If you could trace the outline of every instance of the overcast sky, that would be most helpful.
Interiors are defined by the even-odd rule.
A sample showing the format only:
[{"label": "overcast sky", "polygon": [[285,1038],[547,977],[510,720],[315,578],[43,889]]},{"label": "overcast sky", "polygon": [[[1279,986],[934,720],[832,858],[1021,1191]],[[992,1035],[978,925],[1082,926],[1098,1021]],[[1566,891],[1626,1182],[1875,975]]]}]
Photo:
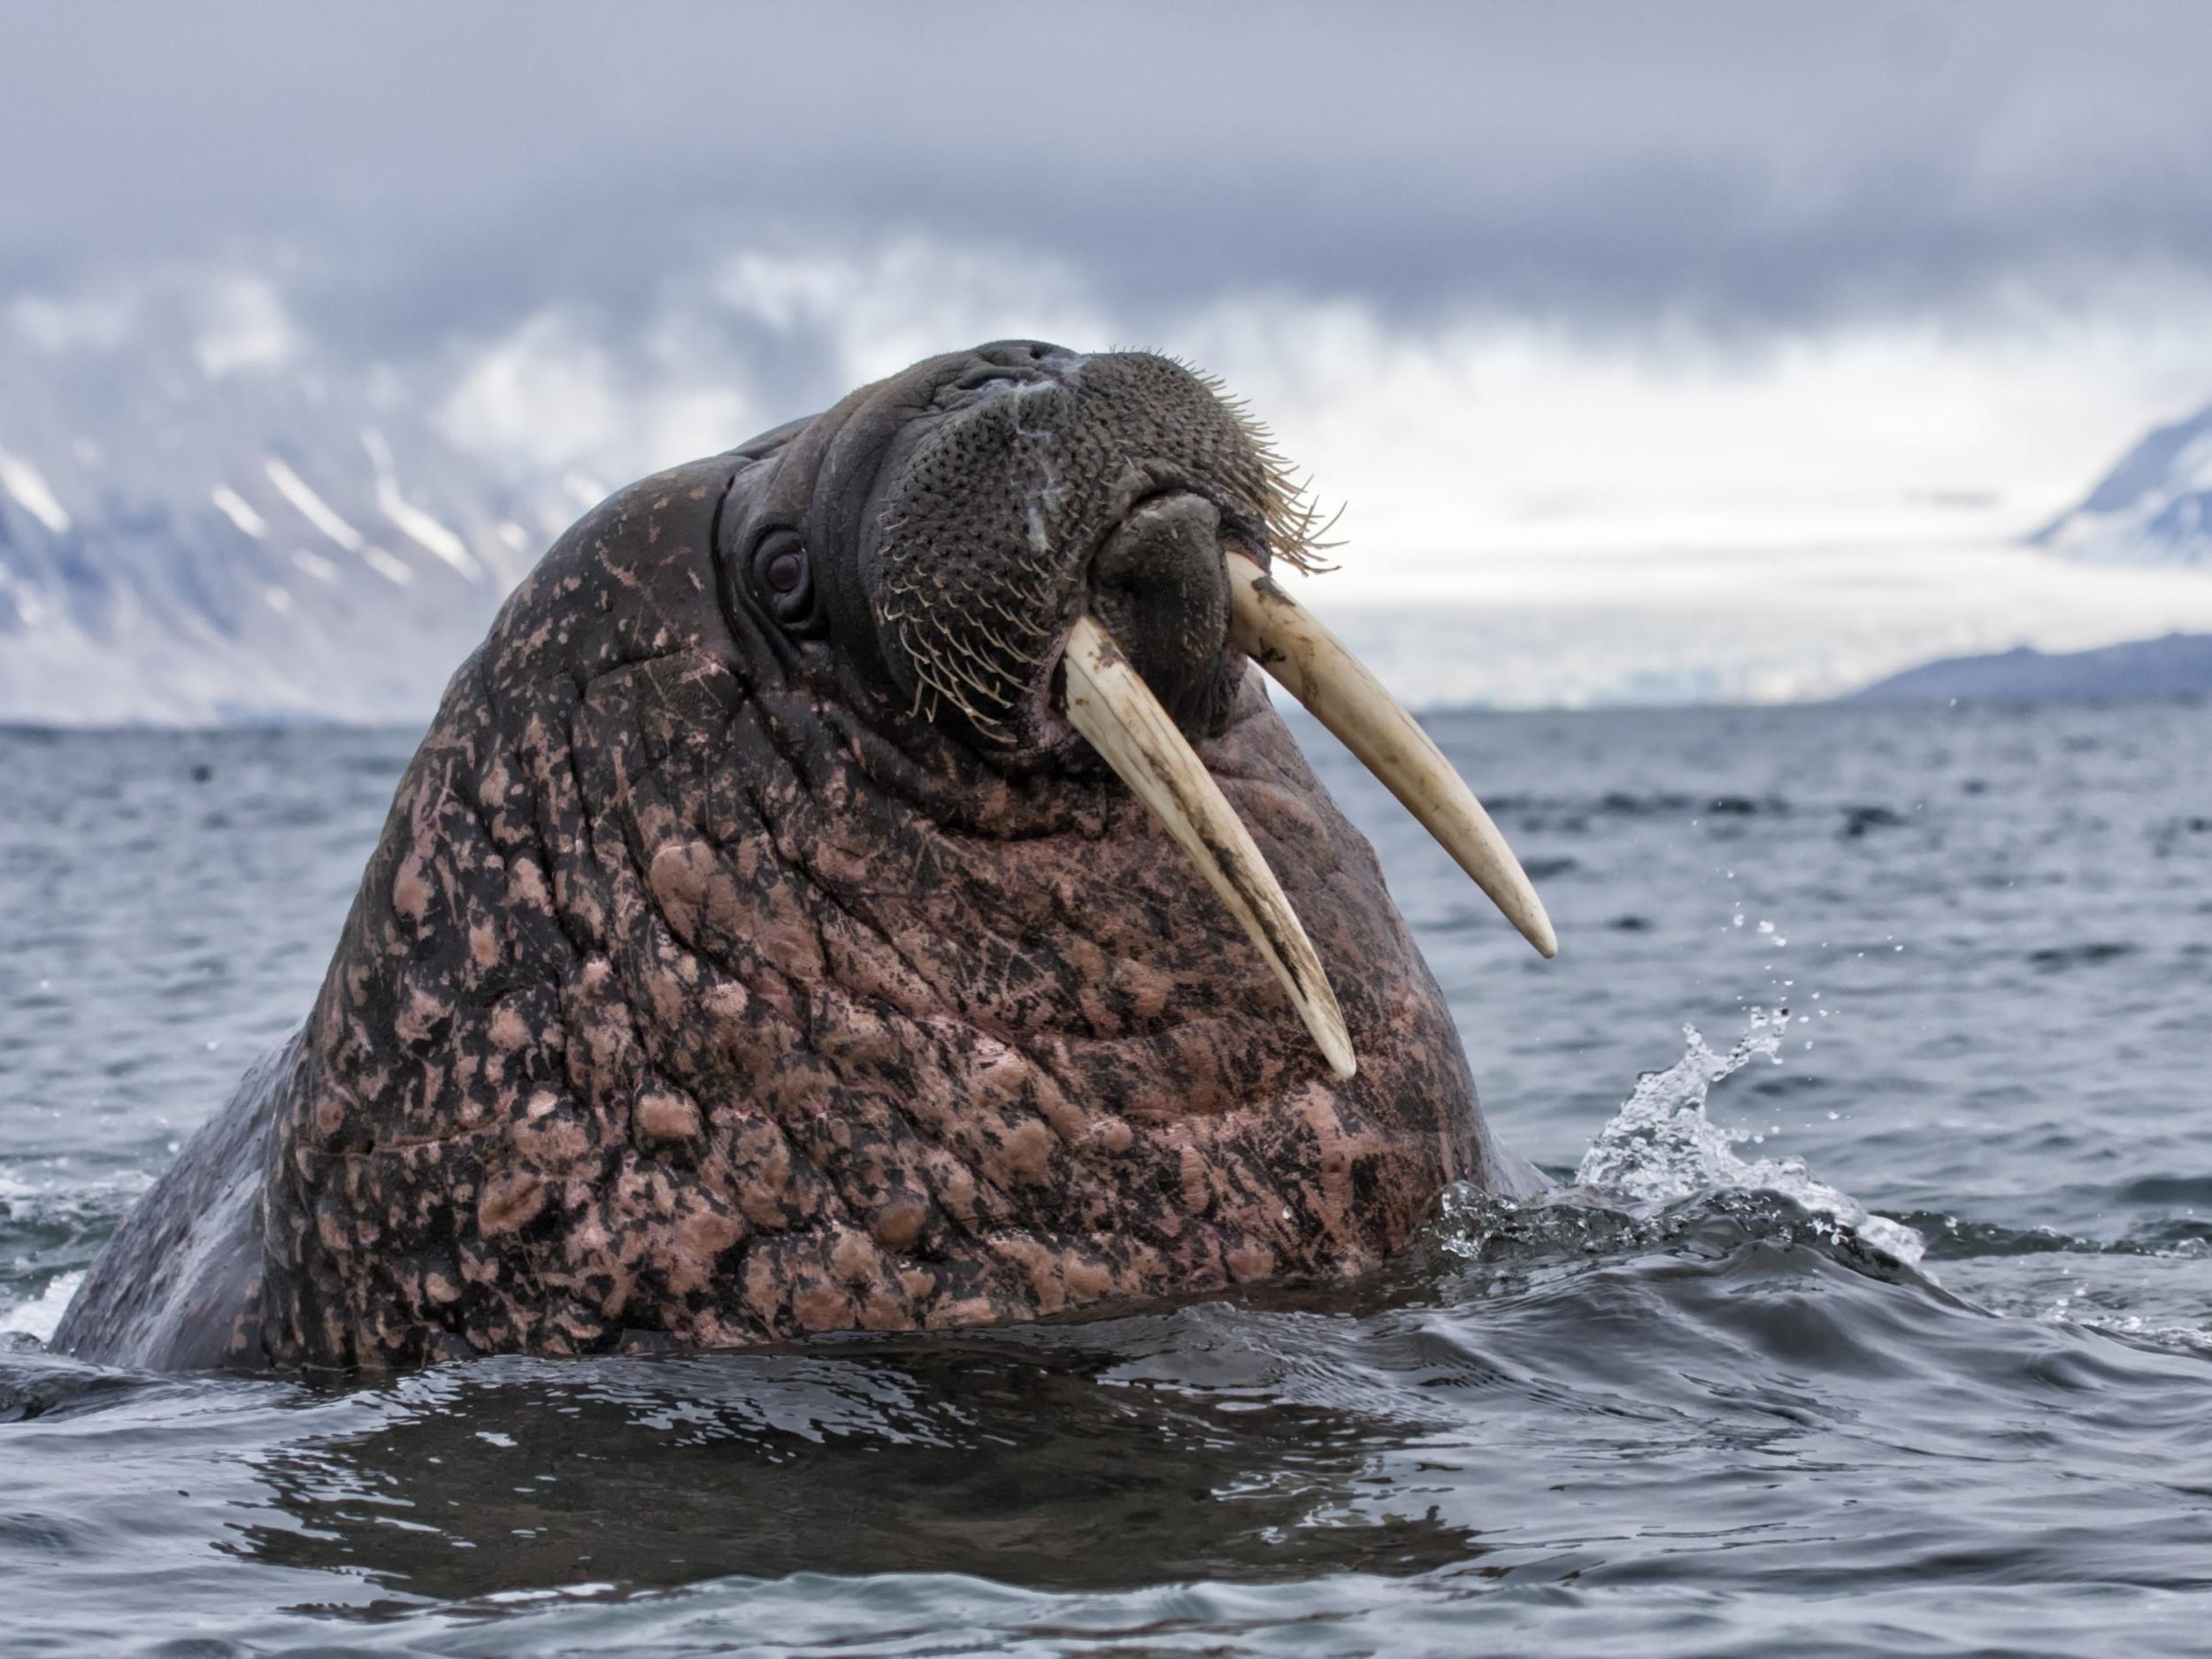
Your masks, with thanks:
[{"label": "overcast sky", "polygon": [[11,4],[0,64],[0,270],[19,285],[97,262],[279,242],[376,327],[431,329],[540,298],[634,295],[655,272],[738,235],[923,233],[960,242],[999,240],[1075,262],[1121,295],[1170,298],[1254,285],[1365,296],[1387,307],[1493,307],[1600,325],[1643,325],[1663,315],[1747,329],[1901,308],[1972,309],[1996,286],[2031,280],[2060,299],[2082,296],[2116,265],[2212,272],[2212,15],[2202,4],[1862,4],[1009,7],[469,4]]},{"label": "overcast sky", "polygon": [[1546,550],[2007,539],[2064,507],[2147,425],[2212,402],[2212,10],[2204,4],[1156,6],[527,4],[0,4],[0,296],[57,296],[190,268],[251,274],[283,338],[457,364],[447,414],[483,442],[526,442],[600,477],[731,442],[928,351],[1008,333],[1168,347],[1225,372],[1398,562],[1367,568],[1433,578],[1461,544]]}]

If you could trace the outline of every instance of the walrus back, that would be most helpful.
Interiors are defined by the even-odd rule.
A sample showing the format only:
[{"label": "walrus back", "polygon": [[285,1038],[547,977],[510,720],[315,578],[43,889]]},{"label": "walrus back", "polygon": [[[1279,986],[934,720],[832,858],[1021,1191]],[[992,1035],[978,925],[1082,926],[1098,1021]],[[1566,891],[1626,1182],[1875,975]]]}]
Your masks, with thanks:
[{"label": "walrus back", "polygon": [[95,1263],[56,1332],[55,1349],[96,1363],[162,1370],[200,1370],[260,1363],[257,1302],[262,1264],[262,1190],[270,1127],[301,1047],[296,1033],[250,1068],[227,1103],[188,1143],[181,1156],[129,1212]]}]

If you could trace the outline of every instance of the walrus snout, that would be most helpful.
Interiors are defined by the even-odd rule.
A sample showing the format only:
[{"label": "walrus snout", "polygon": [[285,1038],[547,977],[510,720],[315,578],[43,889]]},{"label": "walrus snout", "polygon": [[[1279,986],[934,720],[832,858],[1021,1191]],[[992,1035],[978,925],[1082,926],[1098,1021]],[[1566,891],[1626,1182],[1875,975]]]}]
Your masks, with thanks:
[{"label": "walrus snout", "polygon": [[1170,714],[1187,731],[1205,734],[1220,721],[1228,703],[1223,659],[1229,638],[1230,595],[1220,511],[1214,503],[1193,493],[1178,492],[1148,498],[1126,515],[1102,546],[1092,566],[1087,605]]}]

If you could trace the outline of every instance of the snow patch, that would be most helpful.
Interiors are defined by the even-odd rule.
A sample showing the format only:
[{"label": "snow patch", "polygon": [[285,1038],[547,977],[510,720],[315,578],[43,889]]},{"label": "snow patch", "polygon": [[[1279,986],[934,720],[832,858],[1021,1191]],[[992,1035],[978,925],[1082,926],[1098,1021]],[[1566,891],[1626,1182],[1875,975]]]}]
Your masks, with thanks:
[{"label": "snow patch", "polygon": [[265,457],[265,469],[273,485],[311,525],[348,552],[360,553],[365,546],[365,538],[323,500],[288,465],[276,457]]},{"label": "snow patch", "polygon": [[396,585],[404,587],[415,581],[415,572],[403,561],[380,547],[371,544],[362,549],[362,557],[371,569]]},{"label": "snow patch", "polygon": [[45,614],[44,605],[34,590],[4,567],[0,567],[0,593],[4,593],[16,611],[22,624],[27,628],[39,623]]},{"label": "snow patch", "polygon": [[73,521],[41,474],[27,459],[0,449],[0,487],[52,534],[58,535],[67,534]]},{"label": "snow patch", "polygon": [[270,527],[266,520],[243,498],[227,486],[218,486],[211,493],[211,501],[242,533],[257,540],[265,538]]},{"label": "snow patch", "polygon": [[379,508],[395,526],[468,580],[480,583],[486,572],[458,534],[426,512],[406,501],[398,488],[391,449],[380,433],[373,428],[363,431],[363,439],[376,472],[376,494]]},{"label": "snow patch", "polygon": [[316,580],[327,584],[334,584],[338,581],[340,573],[337,566],[329,560],[306,549],[296,549],[290,556],[292,565]]},{"label": "snow patch", "polygon": [[2188,419],[2154,429],[2143,437],[2077,506],[2038,532],[2030,541],[2070,557],[2097,564],[2154,564],[2212,566],[2212,406]]}]

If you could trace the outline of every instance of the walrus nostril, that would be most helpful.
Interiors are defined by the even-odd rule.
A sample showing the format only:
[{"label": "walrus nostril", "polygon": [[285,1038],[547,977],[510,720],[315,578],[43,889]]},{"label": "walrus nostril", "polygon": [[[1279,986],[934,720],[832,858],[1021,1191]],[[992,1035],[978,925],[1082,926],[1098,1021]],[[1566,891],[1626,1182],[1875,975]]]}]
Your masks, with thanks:
[{"label": "walrus nostril", "polygon": [[1094,582],[1120,588],[1179,585],[1192,572],[1182,567],[1217,565],[1221,557],[1219,511],[1206,499],[1183,491],[1148,498],[1129,511],[1102,549],[1094,565]]},{"label": "walrus nostril", "polygon": [[1228,637],[1230,597],[1218,510],[1210,500],[1188,492],[1172,492],[1148,498],[1129,511],[1100,549],[1090,571],[1091,610],[1117,641],[1129,662],[1179,723],[1202,725],[1216,713],[1223,654]]},{"label": "walrus nostril", "polygon": [[1065,348],[1043,342],[1018,340],[993,342],[976,349],[972,355],[980,361],[1010,366],[1025,366],[1044,364],[1075,356]]},{"label": "walrus nostril", "polygon": [[970,366],[941,388],[940,398],[977,392],[998,385],[1027,386],[1052,380],[1075,363],[1075,356],[1064,349],[1039,342],[1006,342],[977,348],[970,356]]}]

